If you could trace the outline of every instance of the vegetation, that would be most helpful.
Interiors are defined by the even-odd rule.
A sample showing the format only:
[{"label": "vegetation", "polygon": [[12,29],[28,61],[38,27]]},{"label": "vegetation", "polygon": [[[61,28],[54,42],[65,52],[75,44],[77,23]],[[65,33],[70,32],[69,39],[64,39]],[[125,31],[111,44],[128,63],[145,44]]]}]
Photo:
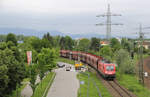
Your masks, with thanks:
[{"label": "vegetation", "polygon": [[[44,78],[37,86],[35,90],[34,95],[33,97],[42,97],[44,93],[45,92],[47,87],[51,87],[48,85],[51,85],[52,81],[54,78],[55,73],[53,72],[51,72],[47,74]],[[41,86],[42,83],[42,88]]]},{"label": "vegetation", "polygon": [[60,48],[63,49],[73,50],[74,46],[74,42],[72,38],[68,36],[64,36],[66,37],[61,37],[59,41]]},{"label": "vegetation", "polygon": [[[100,45],[100,41],[105,41],[104,39],[100,39],[94,37],[90,39],[85,38],[76,40],[73,39],[69,36],[51,36],[50,33],[45,34],[41,40],[40,38],[33,36],[27,36],[19,35],[17,36],[11,33],[7,35],[0,35],[0,92],[0,97],[6,97],[12,94],[12,91],[19,89],[24,78],[31,78],[31,81],[30,79],[32,89],[35,90],[38,85],[39,84],[35,84],[35,81],[38,74],[40,75],[40,79],[43,80],[44,77],[46,72],[51,72],[51,71],[56,65],[56,61],[68,62],[74,65],[74,61],[71,60],[69,61],[63,58],[58,58],[60,49],[72,50],[76,50],[86,52],[92,53],[96,55],[99,55],[112,62],[114,62],[118,65],[117,69],[118,75],[118,81],[119,79],[121,84],[128,79],[123,78],[125,77],[136,76],[135,73],[136,73],[135,68],[138,58],[137,60],[138,50],[138,45],[135,41],[137,40],[135,39],[131,39],[123,38],[121,41],[113,37],[110,41],[110,45],[104,46]],[[27,56],[26,52],[28,51],[32,51],[32,62],[31,66],[27,66]],[[144,49],[144,55],[146,55],[150,54],[150,50],[148,50]],[[43,88],[44,87],[41,82],[41,88]],[[134,79],[134,81],[136,82],[137,80],[138,79]],[[137,95],[140,93],[138,91]],[[20,41],[22,42],[17,42]]]},{"label": "vegetation", "polygon": [[17,40],[15,35],[11,33],[9,33],[6,38],[6,42],[7,42],[11,41],[16,47],[17,44]]},{"label": "vegetation", "polygon": [[27,83],[30,79],[29,78],[25,78],[22,82],[23,83],[20,87],[18,84],[16,88],[18,88],[11,93],[13,94],[8,97],[20,97],[22,95],[20,94],[23,89],[24,89],[27,84]]},{"label": "vegetation", "polygon": [[71,64],[75,64],[75,61],[74,60],[70,60],[65,58],[59,57],[58,59],[57,57],[57,62],[62,62]]},{"label": "vegetation", "polygon": [[119,70],[121,74],[125,73],[128,74],[134,74],[135,72],[135,68],[134,70],[135,66],[133,65],[135,65],[132,60],[130,56],[129,57],[129,53],[125,50],[121,49],[120,50],[116,52],[115,59],[116,57],[116,63],[118,64]]},{"label": "vegetation", "polygon": [[112,50],[110,46],[106,46],[102,47],[100,51],[100,55],[107,59],[108,60],[112,60],[113,55]]},{"label": "vegetation", "polygon": [[[58,46],[59,42],[55,40],[57,40],[60,38],[58,37],[51,37],[49,33],[45,34],[43,38],[41,39],[33,36],[31,37],[26,37],[22,35],[19,35],[17,36],[11,33],[7,35],[0,35],[1,38],[2,36],[2,40],[0,40],[0,86],[0,97],[6,97],[10,95],[14,95],[15,94],[13,91],[19,90],[19,93],[23,87],[21,84],[24,78],[30,78],[30,84],[34,92],[38,84],[35,83],[38,74],[40,74],[41,80],[42,80],[45,75],[45,73],[49,71],[50,72],[56,65],[56,59],[59,54],[58,53]],[[27,64],[27,56],[26,52],[28,51],[32,51],[32,64],[28,65]],[[21,43],[19,42],[18,44],[18,41],[22,41]],[[42,89],[42,84],[41,87]]]},{"label": "vegetation", "polygon": [[[0,85],[1,83],[0,88],[0,92],[1,90],[0,95],[1,97],[5,97],[10,94],[11,94],[13,90],[15,90],[17,85],[20,85],[22,81],[25,77],[25,67],[20,53],[18,49],[11,40],[11,38],[7,38],[7,43],[5,42],[0,43],[1,46],[0,51]],[[13,38],[15,38],[14,36]],[[10,44],[11,42],[11,46]]]},{"label": "vegetation", "polygon": [[[98,91],[101,91],[100,92],[102,96],[103,97],[113,97],[111,95],[102,83],[97,77],[96,74],[89,72],[84,73],[86,74],[81,73],[80,72],[77,76],[80,81],[84,81],[84,83],[79,85],[81,86],[80,87],[78,91],[78,97],[86,97],[87,95],[87,91],[89,96],[90,97],[99,97]],[[95,85],[94,86],[94,82],[97,86],[98,88],[98,90],[97,89]],[[89,80],[87,74],[89,74],[90,75]],[[89,86],[88,88],[88,83],[90,80]]]},{"label": "vegetation", "polygon": [[79,51],[82,51],[87,52],[89,47],[90,41],[89,39],[84,38],[84,39],[79,40],[81,41],[77,41],[77,48],[75,48]]},{"label": "vegetation", "polygon": [[111,46],[113,52],[114,52],[120,49],[121,47],[121,45],[119,41],[117,40],[119,39],[113,38],[112,38],[110,42],[110,46]]},{"label": "vegetation", "polygon": [[37,73],[38,68],[37,70],[37,65],[35,64],[36,65],[32,65],[31,64],[30,69],[29,73],[30,71],[30,77],[29,75],[30,81],[30,85],[32,89],[33,93],[32,95],[34,96],[35,90],[38,84],[36,84],[37,75],[38,71]]},{"label": "vegetation", "polygon": [[120,80],[120,77],[119,79],[120,74],[121,73],[117,72],[117,79],[121,85],[128,89],[128,90],[132,92],[136,95],[138,96],[136,97],[150,97],[150,90],[146,89],[148,88],[143,87],[143,85],[139,84],[138,78],[134,75],[128,74],[123,74]]},{"label": "vegetation", "polygon": [[99,51],[100,43],[100,39],[99,39],[95,37],[91,38],[90,48],[89,46],[90,50],[96,51]]}]

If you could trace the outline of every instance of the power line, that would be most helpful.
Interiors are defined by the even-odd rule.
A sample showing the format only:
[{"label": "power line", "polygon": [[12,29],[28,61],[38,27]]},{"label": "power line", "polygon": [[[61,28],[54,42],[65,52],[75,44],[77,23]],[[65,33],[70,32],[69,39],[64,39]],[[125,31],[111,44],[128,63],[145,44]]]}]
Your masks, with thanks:
[{"label": "power line", "polygon": [[106,25],[106,37],[108,41],[111,37],[111,26],[114,25],[124,25],[120,23],[112,23],[111,21],[111,17],[114,16],[121,16],[121,14],[112,14],[110,10],[110,4],[108,4],[108,6],[107,13],[105,14],[98,15],[95,17],[107,17],[107,20],[105,24],[103,23],[96,24],[96,26],[101,26]]}]

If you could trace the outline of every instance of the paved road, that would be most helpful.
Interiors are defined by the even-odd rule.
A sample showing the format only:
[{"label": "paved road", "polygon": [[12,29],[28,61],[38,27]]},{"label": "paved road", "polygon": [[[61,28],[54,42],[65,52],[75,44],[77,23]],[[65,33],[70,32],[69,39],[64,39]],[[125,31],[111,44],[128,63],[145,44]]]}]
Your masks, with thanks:
[{"label": "paved road", "polygon": [[[77,97],[77,93],[79,86],[79,82],[76,76],[77,72],[76,73],[73,67],[71,71],[65,71],[65,66],[64,68],[60,68],[56,70],[55,69],[56,75],[56,76],[52,85],[47,95],[47,97]],[[65,65],[69,65],[71,64],[67,64]]]}]

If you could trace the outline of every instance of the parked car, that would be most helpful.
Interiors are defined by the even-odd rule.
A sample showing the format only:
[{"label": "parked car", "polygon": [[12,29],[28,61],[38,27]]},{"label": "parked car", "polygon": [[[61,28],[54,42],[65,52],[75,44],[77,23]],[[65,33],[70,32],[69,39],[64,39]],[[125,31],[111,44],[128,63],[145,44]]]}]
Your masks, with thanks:
[{"label": "parked car", "polygon": [[63,63],[57,63],[57,65],[60,69],[61,68],[65,67],[65,64]]},{"label": "parked car", "polygon": [[66,71],[70,71],[71,70],[71,66],[67,66],[66,69]]}]

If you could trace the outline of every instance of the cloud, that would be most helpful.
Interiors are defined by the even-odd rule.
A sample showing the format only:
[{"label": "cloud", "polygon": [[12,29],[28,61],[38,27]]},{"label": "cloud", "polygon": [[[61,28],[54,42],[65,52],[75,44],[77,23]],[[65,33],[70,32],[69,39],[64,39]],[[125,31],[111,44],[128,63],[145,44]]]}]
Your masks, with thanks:
[{"label": "cloud", "polygon": [[94,11],[95,7],[95,4],[100,3],[98,4],[102,4],[103,3],[99,0],[95,0],[95,2],[94,2],[91,0],[4,0],[3,3],[3,9],[8,10],[6,11],[21,12],[26,12],[43,13],[53,13],[57,14],[62,13],[74,13],[85,12]]},{"label": "cloud", "polygon": [[139,2],[137,2],[137,0],[102,0],[3,0],[2,2],[3,6],[3,10],[4,9],[7,11],[17,12],[34,13],[41,13],[58,14],[64,14],[62,13],[69,14],[85,12],[104,12],[106,8],[105,8],[107,3],[111,3],[113,12],[114,11],[119,11],[119,12],[123,11],[127,11],[131,12],[136,11],[134,12],[142,11],[143,9],[148,11],[149,10],[145,8],[150,6],[149,5],[150,1],[146,0],[143,0]]},{"label": "cloud", "polygon": [[117,13],[122,14],[122,17],[112,17],[112,22],[117,23],[124,23],[125,26],[121,27],[117,26],[113,26],[112,28],[112,32],[114,33],[118,32],[134,32],[133,28],[137,27],[139,22],[145,23],[145,26],[150,25],[149,20],[150,15],[149,11],[150,7],[150,1],[148,0],[1,0],[0,3],[0,27],[14,27],[29,28],[41,30],[54,29],[64,32],[71,33],[100,33],[104,33],[105,31],[105,27],[98,27],[94,26],[94,24],[99,23],[104,23],[106,19],[107,18],[97,18],[95,17],[96,15],[105,13],[107,9],[107,4],[110,3],[111,5],[111,9],[112,13]]}]

